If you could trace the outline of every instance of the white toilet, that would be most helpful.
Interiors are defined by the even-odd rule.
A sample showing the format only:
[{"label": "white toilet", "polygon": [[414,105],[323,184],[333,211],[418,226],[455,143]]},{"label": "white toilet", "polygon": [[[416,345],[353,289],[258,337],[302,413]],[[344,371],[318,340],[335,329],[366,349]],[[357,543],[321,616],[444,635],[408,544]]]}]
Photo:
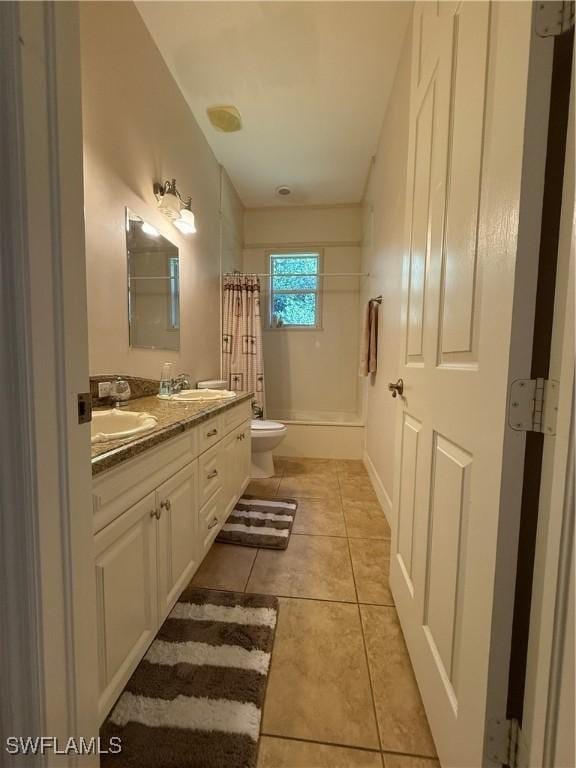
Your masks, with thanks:
[{"label": "white toilet", "polygon": [[281,443],[287,432],[287,427],[283,424],[275,421],[265,420],[252,420],[251,425],[251,443],[252,451],[251,474],[251,478],[268,478],[274,475],[274,467],[272,451]]}]

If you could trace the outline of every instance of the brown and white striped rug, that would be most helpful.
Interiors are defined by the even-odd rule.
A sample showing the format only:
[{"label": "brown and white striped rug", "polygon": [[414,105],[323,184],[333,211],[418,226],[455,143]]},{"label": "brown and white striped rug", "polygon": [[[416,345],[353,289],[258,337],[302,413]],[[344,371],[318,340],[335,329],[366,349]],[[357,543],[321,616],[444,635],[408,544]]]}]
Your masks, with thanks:
[{"label": "brown and white striped rug", "polygon": [[250,496],[243,496],[239,500],[216,538],[217,542],[254,547],[276,549],[285,549],[288,544],[298,504],[297,500],[276,498],[270,499],[261,499]]},{"label": "brown and white striped rug", "polygon": [[256,765],[262,712],[278,610],[278,601],[274,597],[189,588],[185,590],[134,673],[101,730],[102,744],[107,745],[111,737],[119,737],[122,742],[122,753],[101,756],[101,768],[252,768]]}]

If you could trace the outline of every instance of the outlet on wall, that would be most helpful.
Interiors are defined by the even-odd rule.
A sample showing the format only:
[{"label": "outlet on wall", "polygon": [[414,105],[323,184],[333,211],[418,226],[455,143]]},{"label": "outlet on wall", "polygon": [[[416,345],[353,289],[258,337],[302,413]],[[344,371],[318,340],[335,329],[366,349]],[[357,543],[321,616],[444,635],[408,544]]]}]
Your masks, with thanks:
[{"label": "outlet on wall", "polygon": [[98,397],[100,398],[109,397],[110,393],[111,382],[98,382]]}]

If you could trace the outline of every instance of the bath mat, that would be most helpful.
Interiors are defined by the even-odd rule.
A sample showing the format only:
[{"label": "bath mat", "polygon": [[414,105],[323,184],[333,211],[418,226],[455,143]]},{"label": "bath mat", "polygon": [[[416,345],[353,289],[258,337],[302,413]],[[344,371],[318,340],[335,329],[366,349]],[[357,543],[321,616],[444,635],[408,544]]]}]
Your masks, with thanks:
[{"label": "bath mat", "polygon": [[101,756],[101,768],[252,768],[256,767],[261,718],[279,603],[274,597],[189,588],[183,593],[140,663],[101,729],[102,744],[107,745],[111,737],[120,737],[122,744],[122,752]]},{"label": "bath mat", "polygon": [[298,504],[297,500],[280,498],[262,499],[250,496],[243,496],[239,500],[216,538],[216,542],[254,547],[274,549],[285,549],[288,544]]}]

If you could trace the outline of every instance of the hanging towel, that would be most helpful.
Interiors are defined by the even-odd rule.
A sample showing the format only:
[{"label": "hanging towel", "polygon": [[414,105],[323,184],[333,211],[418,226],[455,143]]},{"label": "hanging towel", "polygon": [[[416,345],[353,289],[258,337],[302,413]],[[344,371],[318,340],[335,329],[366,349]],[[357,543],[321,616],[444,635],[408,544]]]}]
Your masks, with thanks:
[{"label": "hanging towel", "polygon": [[366,307],[361,345],[360,369],[359,376],[366,376],[377,371],[377,353],[378,331],[378,309],[379,305],[377,301],[370,300]]}]

